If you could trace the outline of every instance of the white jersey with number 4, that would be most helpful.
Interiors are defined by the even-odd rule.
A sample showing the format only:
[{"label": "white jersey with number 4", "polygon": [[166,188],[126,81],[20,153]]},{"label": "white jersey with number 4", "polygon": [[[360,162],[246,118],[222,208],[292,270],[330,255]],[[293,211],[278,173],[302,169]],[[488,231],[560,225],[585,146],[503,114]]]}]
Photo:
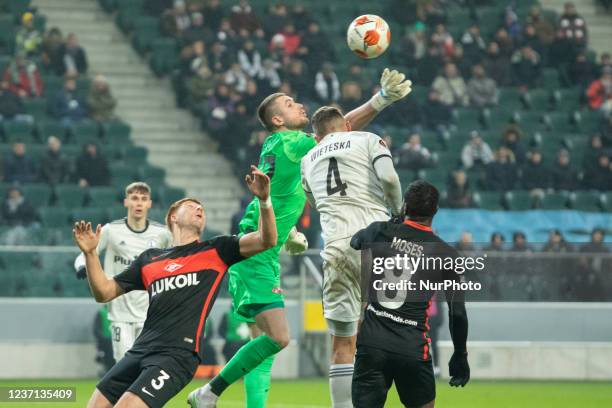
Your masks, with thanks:
[{"label": "white jersey with number 4", "polygon": [[[101,232],[97,250],[99,254],[104,252],[104,259],[103,264],[106,275],[112,277],[124,271],[141,253],[150,248],[169,248],[172,244],[172,236],[169,230],[163,225],[153,221],[148,221],[145,229],[141,231],[132,230],[127,223],[126,218],[114,221],[103,226]],[[146,317],[149,300],[147,291],[132,291],[113,300],[109,304],[109,320],[116,322],[125,322],[132,323],[143,322]],[[76,270],[84,265],[84,258],[81,253],[75,262]]]},{"label": "white jersey with number 4", "polygon": [[305,191],[313,196],[316,206],[316,210],[320,213],[321,225],[326,244],[341,239],[351,237],[358,231],[377,221],[385,221],[389,219],[389,214],[382,185],[375,172],[374,163],[381,158],[392,158],[389,149],[379,136],[368,132],[353,131],[332,133],[328,135],[302,159],[302,184]]}]

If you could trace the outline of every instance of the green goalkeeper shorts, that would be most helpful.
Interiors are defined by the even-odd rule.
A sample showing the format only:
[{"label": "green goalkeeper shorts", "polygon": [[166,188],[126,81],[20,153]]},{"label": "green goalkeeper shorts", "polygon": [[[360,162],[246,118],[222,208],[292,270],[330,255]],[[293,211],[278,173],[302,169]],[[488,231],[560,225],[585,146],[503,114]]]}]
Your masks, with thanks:
[{"label": "green goalkeeper shorts", "polygon": [[229,291],[232,297],[232,307],[238,318],[246,322],[255,322],[254,317],[265,310],[284,307],[284,298],[280,284],[280,267],[279,260],[280,246],[271,249],[247,259],[234,265],[229,268]]}]

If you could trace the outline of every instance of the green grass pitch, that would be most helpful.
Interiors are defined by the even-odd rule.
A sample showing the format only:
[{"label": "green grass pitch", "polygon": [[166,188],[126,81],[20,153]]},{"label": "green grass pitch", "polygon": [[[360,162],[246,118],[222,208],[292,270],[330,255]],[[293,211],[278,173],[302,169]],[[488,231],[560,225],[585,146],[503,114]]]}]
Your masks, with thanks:
[{"label": "green grass pitch", "polygon": [[[612,407],[612,383],[608,382],[493,381],[472,381],[463,389],[450,388],[446,382],[438,382],[436,406],[444,408],[533,408],[576,408],[597,408]],[[326,408],[330,406],[327,381],[322,378],[313,380],[273,381],[268,408]],[[96,384],[95,380],[73,380],[43,381],[28,380],[26,381],[0,381],[0,387],[21,386],[43,387],[48,386],[75,386],[77,391],[77,403],[0,403],[0,408],[39,407],[71,408],[84,407]],[[218,408],[233,408],[244,407],[243,391],[242,384],[235,384],[226,391],[218,404]],[[172,408],[186,408],[186,397],[189,391],[202,384],[202,381],[195,381],[165,406]],[[393,389],[390,392],[386,407],[391,408],[402,407]]]}]

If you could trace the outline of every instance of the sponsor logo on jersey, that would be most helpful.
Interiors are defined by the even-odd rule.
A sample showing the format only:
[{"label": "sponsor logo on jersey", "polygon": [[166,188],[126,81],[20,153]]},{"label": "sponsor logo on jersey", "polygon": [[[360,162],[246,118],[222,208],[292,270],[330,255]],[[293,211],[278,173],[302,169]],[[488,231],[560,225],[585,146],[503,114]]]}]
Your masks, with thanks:
[{"label": "sponsor logo on jersey", "polygon": [[172,290],[181,289],[190,286],[197,286],[200,282],[198,279],[197,273],[193,272],[195,273],[191,273],[162,278],[156,281],[151,284],[151,297],[164,292]]},{"label": "sponsor logo on jersey", "polygon": [[148,391],[147,391],[145,387],[142,387],[141,391],[142,389],[142,393],[143,392],[148,395],[154,398],[156,397]]},{"label": "sponsor logo on jersey", "polygon": [[[127,259],[119,255],[115,255],[113,261],[116,263],[120,263],[121,265],[128,266],[133,262],[133,260]],[[136,257],[133,258],[136,259]]]},{"label": "sponsor logo on jersey", "polygon": [[127,245],[125,241],[122,240],[119,244],[119,245],[123,246]]},{"label": "sponsor logo on jersey", "polygon": [[282,294],[283,292],[283,290],[279,287],[277,287],[272,289],[272,292],[276,294]]},{"label": "sponsor logo on jersey", "polygon": [[155,248],[159,246],[157,241],[153,239],[148,241],[147,246],[150,248]]},{"label": "sponsor logo on jersey", "polygon": [[183,267],[184,266],[177,263],[170,263],[172,264],[168,264],[164,269],[164,270],[169,272],[173,272]]}]

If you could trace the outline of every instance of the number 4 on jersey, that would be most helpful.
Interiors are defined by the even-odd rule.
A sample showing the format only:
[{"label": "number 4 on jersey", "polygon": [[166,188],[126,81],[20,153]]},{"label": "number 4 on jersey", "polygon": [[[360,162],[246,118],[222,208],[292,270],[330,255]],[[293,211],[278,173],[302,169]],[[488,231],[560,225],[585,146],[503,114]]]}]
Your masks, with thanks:
[{"label": "number 4 on jersey", "polygon": [[[329,159],[329,164],[327,176],[327,192],[328,196],[332,195],[339,192],[341,196],[346,196],[347,184],[343,182],[340,177],[340,173],[339,171],[337,159],[333,157]],[[332,187],[332,177],[335,184],[335,187]]]}]

